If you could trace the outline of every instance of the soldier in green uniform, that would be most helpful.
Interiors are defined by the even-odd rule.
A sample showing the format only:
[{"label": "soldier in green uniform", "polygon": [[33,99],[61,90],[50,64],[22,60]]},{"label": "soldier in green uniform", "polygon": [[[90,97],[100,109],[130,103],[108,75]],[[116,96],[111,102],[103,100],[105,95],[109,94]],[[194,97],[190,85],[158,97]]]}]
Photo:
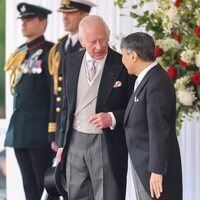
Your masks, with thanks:
[{"label": "soldier in green uniform", "polygon": [[[62,71],[60,67],[60,63],[62,62],[65,55],[78,51],[82,50],[81,44],[78,39],[78,29],[79,23],[81,19],[88,15],[92,7],[97,6],[89,0],[61,0],[61,5],[58,11],[63,13],[63,22],[64,30],[69,33],[62,38],[58,40],[58,41],[52,48],[49,55],[49,71],[53,78],[53,89],[52,93],[54,94],[52,97],[51,114],[48,129],[50,137],[50,141],[55,139],[55,132],[56,134],[56,142],[57,140],[60,127],[60,117],[61,117],[60,113],[61,109],[62,83]],[[54,143],[52,143],[52,148],[56,151],[58,146]]]},{"label": "soldier in green uniform", "polygon": [[48,126],[49,118],[51,77],[48,68],[48,53],[53,44],[53,43],[46,41],[43,35],[47,25],[47,16],[52,12],[42,7],[20,2],[17,7],[22,24],[21,29],[23,36],[26,38],[27,42],[16,49],[16,50],[10,57],[5,65],[5,70],[10,72],[10,87],[14,100],[14,109],[7,132],[4,146],[13,147],[21,171],[26,200],[40,200],[44,187],[44,176],[46,169],[52,165],[52,160],[55,155],[48,140]]}]

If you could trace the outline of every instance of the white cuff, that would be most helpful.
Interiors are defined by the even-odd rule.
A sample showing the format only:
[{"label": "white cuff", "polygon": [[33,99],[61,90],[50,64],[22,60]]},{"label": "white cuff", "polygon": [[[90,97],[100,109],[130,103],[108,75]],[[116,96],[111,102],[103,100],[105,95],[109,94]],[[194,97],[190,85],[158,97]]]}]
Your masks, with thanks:
[{"label": "white cuff", "polygon": [[110,127],[111,131],[112,129],[113,131],[116,125],[116,120],[114,114],[112,112],[108,112],[108,115],[109,113],[112,119],[112,125]]}]

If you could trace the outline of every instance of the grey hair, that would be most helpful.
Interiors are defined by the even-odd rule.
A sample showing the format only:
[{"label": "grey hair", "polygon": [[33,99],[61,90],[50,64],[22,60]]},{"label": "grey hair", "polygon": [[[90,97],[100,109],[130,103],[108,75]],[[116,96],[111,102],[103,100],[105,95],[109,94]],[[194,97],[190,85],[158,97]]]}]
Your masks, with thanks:
[{"label": "grey hair", "polygon": [[84,17],[79,24],[79,38],[82,40],[85,36],[85,27],[86,29],[87,25],[94,24],[94,23],[104,27],[108,38],[109,38],[110,34],[110,31],[107,25],[103,19],[104,18],[99,17],[101,16],[94,15],[91,15]]},{"label": "grey hair", "polygon": [[125,50],[127,54],[129,54],[133,51],[135,51],[142,61],[155,61],[156,58],[155,57],[154,50],[155,52],[155,44],[153,39],[149,34],[141,32],[137,32],[129,35],[122,39],[121,44],[121,49],[123,49]]}]

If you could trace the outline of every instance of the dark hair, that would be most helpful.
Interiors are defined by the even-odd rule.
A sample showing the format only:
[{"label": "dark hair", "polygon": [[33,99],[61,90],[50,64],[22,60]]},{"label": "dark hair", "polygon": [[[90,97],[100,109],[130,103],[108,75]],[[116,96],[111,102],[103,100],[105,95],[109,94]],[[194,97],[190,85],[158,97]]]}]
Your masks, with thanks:
[{"label": "dark hair", "polygon": [[41,15],[37,15],[39,16],[35,16],[37,17],[41,20],[48,19],[48,16]]},{"label": "dark hair", "polygon": [[129,35],[122,39],[121,44],[121,49],[123,49],[125,50],[127,54],[129,54],[133,51],[135,51],[142,61],[155,61],[155,54],[154,56],[155,45],[154,41],[152,37],[146,33],[141,32],[137,32]]}]

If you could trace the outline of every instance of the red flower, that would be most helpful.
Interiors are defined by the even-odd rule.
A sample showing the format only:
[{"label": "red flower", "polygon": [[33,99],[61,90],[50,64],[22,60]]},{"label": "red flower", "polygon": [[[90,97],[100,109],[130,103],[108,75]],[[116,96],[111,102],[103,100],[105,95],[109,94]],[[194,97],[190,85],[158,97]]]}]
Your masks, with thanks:
[{"label": "red flower", "polygon": [[200,72],[196,72],[198,73],[194,73],[192,78],[192,82],[196,85],[200,85]]},{"label": "red flower", "polygon": [[198,38],[199,36],[200,38],[200,26],[198,26],[195,28],[195,32]]},{"label": "red flower", "polygon": [[155,47],[155,52],[154,50],[155,57],[161,57],[163,54],[164,53],[162,48],[160,48],[157,44]]},{"label": "red flower", "polygon": [[175,80],[177,76],[178,71],[177,70],[174,66],[169,66],[167,70],[167,72],[169,76],[172,80]]},{"label": "red flower", "polygon": [[180,59],[179,60],[179,64],[184,67],[186,68],[189,67],[189,64],[185,62]]},{"label": "red flower", "polygon": [[172,35],[175,39],[176,40],[180,43],[181,41],[181,36],[174,31],[173,30]]},{"label": "red flower", "polygon": [[180,3],[184,2],[182,1],[184,0],[176,0],[175,2],[175,6],[178,7],[179,7]]}]

